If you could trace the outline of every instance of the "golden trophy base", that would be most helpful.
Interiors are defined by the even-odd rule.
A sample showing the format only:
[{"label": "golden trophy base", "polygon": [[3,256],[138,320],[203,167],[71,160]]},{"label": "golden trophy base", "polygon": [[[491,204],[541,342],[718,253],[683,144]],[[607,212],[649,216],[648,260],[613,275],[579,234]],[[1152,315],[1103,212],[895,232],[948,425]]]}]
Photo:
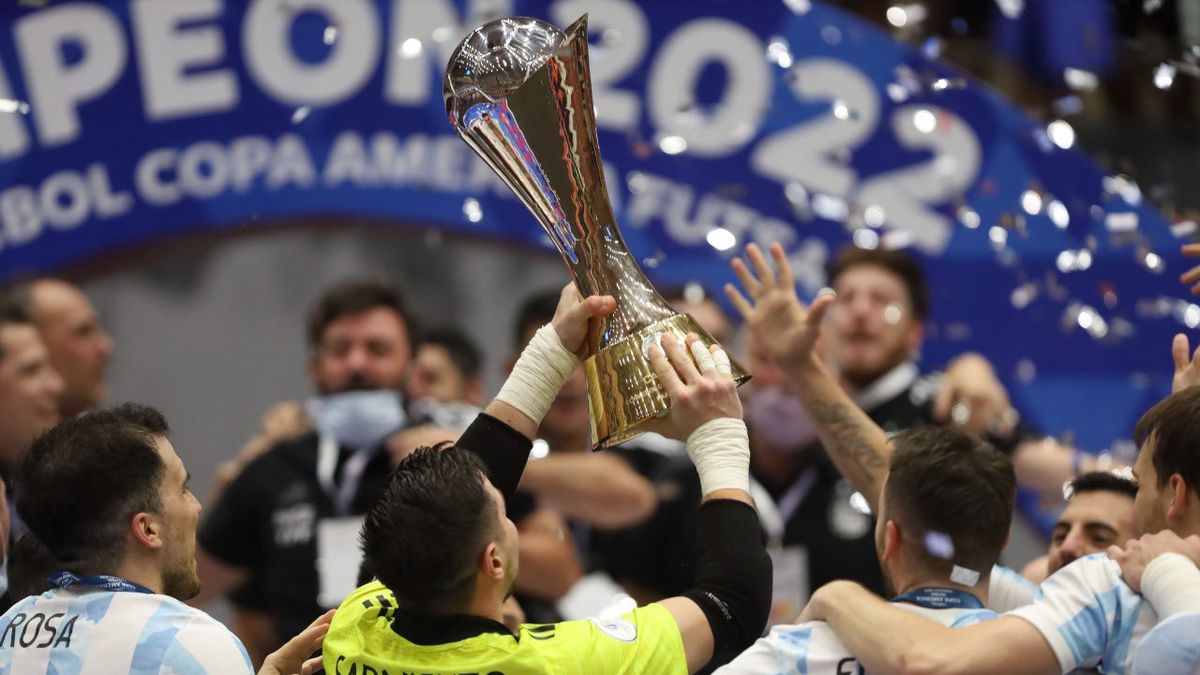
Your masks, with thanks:
[{"label": "golden trophy base", "polygon": [[[707,347],[717,342],[690,315],[681,314],[657,322],[620,341],[603,348],[584,362],[591,422],[592,450],[608,448],[629,441],[645,432],[644,423],[653,418],[666,415],[670,408],[670,399],[658,381],[646,353],[658,335],[670,331],[682,344],[687,334],[696,333]],[[732,374],[739,385],[750,379],[750,375],[731,356]]]}]

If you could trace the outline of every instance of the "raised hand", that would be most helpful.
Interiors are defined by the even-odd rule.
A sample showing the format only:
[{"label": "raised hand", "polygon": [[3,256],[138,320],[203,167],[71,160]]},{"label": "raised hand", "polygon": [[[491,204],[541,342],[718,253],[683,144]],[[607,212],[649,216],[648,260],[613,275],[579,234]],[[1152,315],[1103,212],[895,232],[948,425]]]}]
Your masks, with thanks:
[{"label": "raised hand", "polygon": [[649,359],[659,380],[671,399],[671,409],[665,418],[650,420],[648,428],[670,438],[686,441],[693,431],[706,422],[721,418],[742,418],[742,409],[736,382],[732,376],[730,359],[718,344],[707,350],[695,334],[687,335],[687,348],[691,354],[691,359],[673,333],[664,333],[661,339],[661,348],[652,345],[648,351]]},{"label": "raised hand", "polygon": [[1200,384],[1200,345],[1189,359],[1189,342],[1187,336],[1183,333],[1175,335],[1172,345],[1172,354],[1174,362],[1174,371],[1172,383],[1172,393],[1176,393],[1186,388]]},{"label": "raised hand", "polygon": [[586,299],[582,297],[573,281],[564,287],[551,324],[565,347],[581,359],[588,357],[586,341],[589,319],[609,315],[616,309],[616,300],[611,296],[591,296]]},{"label": "raised hand", "polygon": [[1007,391],[986,359],[978,354],[968,353],[956,358],[946,367],[933,408],[934,418],[941,421],[952,421],[962,425],[970,431],[981,436],[992,434],[1006,439],[1014,430],[1015,417]]},{"label": "raised hand", "polygon": [[821,293],[807,309],[796,294],[793,274],[781,244],[771,244],[770,252],[778,271],[773,270],[758,246],[752,243],[745,249],[749,265],[739,257],[732,260],[732,267],[746,292],[745,296],[732,284],[726,284],[725,292],[745,320],[754,336],[756,344],[760,345],[770,359],[784,367],[801,363],[812,357],[814,348],[820,333],[820,324],[824,314],[836,297],[833,293]]}]

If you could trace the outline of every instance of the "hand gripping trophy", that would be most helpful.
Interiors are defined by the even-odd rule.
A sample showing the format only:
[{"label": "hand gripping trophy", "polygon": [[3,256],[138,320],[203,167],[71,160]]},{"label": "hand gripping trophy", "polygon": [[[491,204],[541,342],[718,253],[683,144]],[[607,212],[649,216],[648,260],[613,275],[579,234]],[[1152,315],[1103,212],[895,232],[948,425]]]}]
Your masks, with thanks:
[{"label": "hand gripping trophy", "polygon": [[[645,421],[666,413],[670,404],[645,355],[650,344],[668,330],[682,341],[689,332],[699,335],[706,347],[716,341],[690,316],[675,312],[646,279],[619,232],[607,193],[599,151],[590,83],[586,15],[564,31],[537,19],[517,17],[494,20],[471,32],[452,54],[445,75],[444,99],[451,122],[466,142],[490,165],[536,217],[565,260],[582,295],[611,294],[618,304],[614,314],[591,322],[585,365],[593,449],[607,448],[641,435]],[[733,374],[740,384],[750,378],[741,366],[733,362]]]}]

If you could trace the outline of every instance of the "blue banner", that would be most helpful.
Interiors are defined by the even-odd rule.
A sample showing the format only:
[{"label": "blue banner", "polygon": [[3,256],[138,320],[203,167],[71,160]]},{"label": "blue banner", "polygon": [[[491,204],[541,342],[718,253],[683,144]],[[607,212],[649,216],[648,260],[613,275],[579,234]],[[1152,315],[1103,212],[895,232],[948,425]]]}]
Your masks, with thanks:
[{"label": "blue banner", "polygon": [[1130,434],[1133,420],[1169,386],[1169,339],[1174,330],[1200,325],[1200,308],[1184,301],[1174,278],[1181,265],[1176,237],[1128,177],[1107,176],[1078,150],[1068,121],[1032,120],[984,85],[861,20],[814,0],[770,2],[583,0],[260,0],[167,2],[55,2],[41,9],[6,2],[0,17],[0,277],[53,270],[173,236],[241,230],[298,218],[349,215],[550,247],[535,220],[448,126],[440,82],[448,55],[468,29],[498,15],[530,15],[562,25],[590,12],[593,88],[611,198],[628,245],[659,284],[699,281],[714,291],[731,278],[726,261],[749,241],[785,243],[809,294],[822,286],[825,259],[846,242],[909,248],[928,262],[935,302],[924,357],[930,367],[969,347],[992,357],[1019,404],[1050,432],[1074,430],[1083,446],[1098,449]]}]

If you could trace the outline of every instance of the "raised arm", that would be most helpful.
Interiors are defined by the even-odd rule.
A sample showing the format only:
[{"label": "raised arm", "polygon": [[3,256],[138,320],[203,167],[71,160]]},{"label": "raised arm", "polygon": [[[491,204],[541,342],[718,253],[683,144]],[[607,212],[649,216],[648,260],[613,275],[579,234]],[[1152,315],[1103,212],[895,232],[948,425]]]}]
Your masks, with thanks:
[{"label": "raised arm", "polygon": [[[757,514],[749,493],[749,441],[728,357],[718,345],[706,351],[699,340],[690,335],[686,348],[668,333],[662,337],[662,348],[650,347],[650,358],[656,374],[671,398],[671,413],[651,425],[653,430],[686,443],[688,453],[699,474],[703,499],[698,518],[697,574],[694,588],[680,597],[670,598],[659,604],[672,615],[680,631],[689,671],[696,671],[715,657],[722,663],[751,645],[763,630],[768,616],[771,596],[771,563],[763,545]],[[695,362],[684,352],[688,348]]]},{"label": "raised arm", "polygon": [[572,282],[564,287],[554,318],[537,332],[520,356],[509,377],[496,397],[459,438],[457,445],[478,454],[487,468],[491,481],[509,502],[515,493],[525,467],[531,443],[545,414],[562,386],[576,368],[584,351],[588,321],[594,317],[604,316],[615,310],[615,301],[610,295],[582,298]]},{"label": "raised arm", "polygon": [[736,258],[731,265],[745,289],[746,296],[730,283],[725,291],[744,318],[756,341],[787,375],[815,426],[826,452],[853,487],[865,496],[873,512],[877,513],[880,492],[892,452],[886,433],[865,414],[844,391],[814,352],[823,315],[836,297],[831,293],[818,295],[811,308],[806,308],[796,295],[792,270],[781,245],[775,243],[770,248],[776,271],[755,244],[750,244],[746,251],[749,264]]}]

